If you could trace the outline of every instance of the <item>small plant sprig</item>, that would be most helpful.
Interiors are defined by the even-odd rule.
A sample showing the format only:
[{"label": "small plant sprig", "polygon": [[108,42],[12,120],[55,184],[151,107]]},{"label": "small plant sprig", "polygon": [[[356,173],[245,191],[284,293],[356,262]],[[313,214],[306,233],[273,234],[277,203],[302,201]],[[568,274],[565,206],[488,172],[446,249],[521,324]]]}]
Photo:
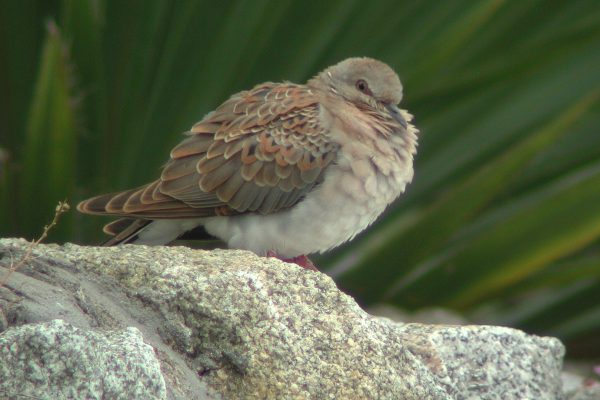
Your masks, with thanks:
[{"label": "small plant sprig", "polygon": [[0,287],[4,287],[11,275],[26,263],[32,259],[32,253],[35,247],[45,240],[50,230],[57,225],[60,217],[65,212],[69,211],[70,207],[66,200],[59,202],[56,207],[53,219],[48,225],[44,226],[43,231],[39,238],[30,242],[25,252],[18,261],[11,262],[8,270],[0,281]]}]

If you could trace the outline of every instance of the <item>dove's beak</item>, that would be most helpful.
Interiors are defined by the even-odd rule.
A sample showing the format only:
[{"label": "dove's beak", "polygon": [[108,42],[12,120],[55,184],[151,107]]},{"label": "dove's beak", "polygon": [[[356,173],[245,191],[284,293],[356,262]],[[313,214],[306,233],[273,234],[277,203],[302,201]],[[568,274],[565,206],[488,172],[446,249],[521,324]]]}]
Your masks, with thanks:
[{"label": "dove's beak", "polygon": [[404,129],[407,129],[407,123],[403,116],[402,115],[399,108],[394,104],[389,103],[384,105],[390,114]]}]

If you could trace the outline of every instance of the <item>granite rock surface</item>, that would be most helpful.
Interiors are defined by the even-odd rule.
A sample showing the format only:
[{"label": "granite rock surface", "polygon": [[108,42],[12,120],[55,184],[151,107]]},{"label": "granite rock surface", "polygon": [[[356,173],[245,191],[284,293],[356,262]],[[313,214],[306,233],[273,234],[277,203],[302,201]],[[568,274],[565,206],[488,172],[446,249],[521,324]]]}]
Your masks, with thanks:
[{"label": "granite rock surface", "polygon": [[[12,380],[14,384],[0,383],[0,395],[19,388],[30,395],[46,390],[52,398],[104,398],[118,392],[124,398],[209,399],[530,399],[565,399],[560,378],[564,348],[558,339],[528,335],[520,331],[502,327],[405,324],[367,314],[326,275],[243,251],[203,251],[180,247],[121,246],[105,248],[68,245],[38,245],[21,268],[11,273],[0,291],[0,382]],[[0,279],[26,253],[28,242],[16,239],[0,239]],[[32,376],[17,373],[28,364],[37,372]]]}]

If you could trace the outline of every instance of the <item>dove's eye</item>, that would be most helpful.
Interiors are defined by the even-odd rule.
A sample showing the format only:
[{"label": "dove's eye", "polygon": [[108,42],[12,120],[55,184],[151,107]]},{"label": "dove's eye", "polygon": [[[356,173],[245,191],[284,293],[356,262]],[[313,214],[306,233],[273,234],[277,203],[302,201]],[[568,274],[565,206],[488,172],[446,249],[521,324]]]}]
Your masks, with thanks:
[{"label": "dove's eye", "polygon": [[371,95],[371,92],[365,80],[361,79],[360,79],[358,80],[357,80],[355,85],[358,90],[366,94]]}]

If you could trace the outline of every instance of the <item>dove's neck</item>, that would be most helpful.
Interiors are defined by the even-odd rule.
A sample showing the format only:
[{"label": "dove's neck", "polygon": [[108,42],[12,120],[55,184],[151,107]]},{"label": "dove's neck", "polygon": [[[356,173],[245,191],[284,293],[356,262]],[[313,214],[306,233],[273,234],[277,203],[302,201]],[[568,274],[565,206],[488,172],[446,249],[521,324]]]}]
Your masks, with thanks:
[{"label": "dove's neck", "polygon": [[321,92],[325,94],[334,95],[341,95],[335,87],[336,86],[333,78],[329,72],[326,70],[311,78],[306,85],[311,88]]}]

